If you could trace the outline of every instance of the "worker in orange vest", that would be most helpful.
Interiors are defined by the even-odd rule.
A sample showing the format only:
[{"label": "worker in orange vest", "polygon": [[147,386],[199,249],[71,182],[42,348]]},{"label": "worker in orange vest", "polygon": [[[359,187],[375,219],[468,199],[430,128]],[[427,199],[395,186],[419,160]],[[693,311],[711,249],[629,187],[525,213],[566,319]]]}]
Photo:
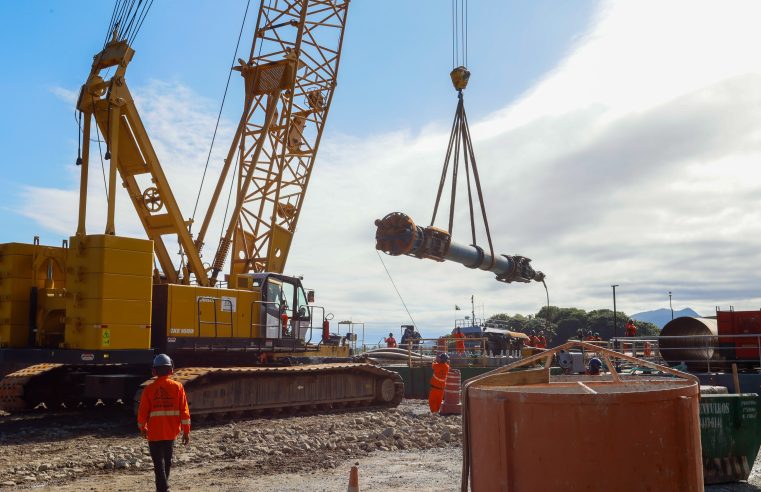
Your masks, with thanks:
[{"label": "worker in orange vest", "polygon": [[455,334],[454,334],[456,350],[459,355],[464,354],[465,350],[465,335],[462,333],[460,328],[458,327]]},{"label": "worker in orange vest", "polygon": [[448,362],[449,358],[446,353],[440,353],[436,356],[436,360],[432,363],[433,375],[430,381],[429,402],[429,407],[432,413],[438,413],[442,403],[446,385],[446,381],[449,370],[449,366]]},{"label": "worker in orange vest", "polygon": [[544,331],[540,331],[540,333],[538,337],[536,337],[536,345],[534,345],[538,348],[546,349],[547,347],[547,340],[544,334]]},{"label": "worker in orange vest", "polygon": [[170,358],[164,354],[159,354],[154,358],[152,372],[156,379],[143,390],[140,401],[137,420],[137,426],[142,435],[148,440],[150,454],[153,461],[157,492],[168,492],[168,483],[175,440],[182,430],[182,445],[189,444],[190,420],[189,407],[184,389],[181,383],[174,381],[169,377],[173,372],[173,364]]},{"label": "worker in orange vest", "polygon": [[393,335],[393,333],[389,333],[389,337],[385,338],[384,341],[387,345],[387,348],[395,348],[397,347],[397,343]]},{"label": "worker in orange vest", "polygon": [[531,329],[529,338],[526,346],[533,347],[537,347],[539,340],[537,336],[536,338],[535,331]]},{"label": "worker in orange vest", "polygon": [[626,337],[634,337],[636,336],[637,328],[632,319],[629,319],[625,327],[625,331]]}]

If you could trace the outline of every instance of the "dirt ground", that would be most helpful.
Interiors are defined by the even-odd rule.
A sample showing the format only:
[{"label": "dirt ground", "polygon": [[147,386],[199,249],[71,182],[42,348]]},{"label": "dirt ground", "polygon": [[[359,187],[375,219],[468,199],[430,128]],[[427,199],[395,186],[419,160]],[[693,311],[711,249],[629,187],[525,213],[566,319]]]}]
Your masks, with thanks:
[{"label": "dirt ground", "polygon": [[[441,417],[428,415],[426,402],[409,400],[395,410],[368,410],[356,413],[250,420],[233,424],[226,423],[201,425],[193,431],[191,446],[176,446],[176,466],[172,469],[171,484],[174,491],[337,491],[346,489],[351,465],[359,463],[361,491],[459,491],[462,456],[456,427],[460,425],[459,416]],[[116,422],[109,412],[79,416],[48,416],[36,419],[0,420],[0,490],[121,491],[153,490],[153,474],[144,441],[135,435],[133,419],[125,415]],[[761,492],[761,460],[757,460],[749,482],[705,487],[708,492]]]}]

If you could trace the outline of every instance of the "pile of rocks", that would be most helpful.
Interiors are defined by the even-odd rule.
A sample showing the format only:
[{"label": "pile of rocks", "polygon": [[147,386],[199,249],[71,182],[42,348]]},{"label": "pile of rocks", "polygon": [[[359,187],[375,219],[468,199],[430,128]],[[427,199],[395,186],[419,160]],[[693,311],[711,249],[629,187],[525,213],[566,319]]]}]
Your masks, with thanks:
[{"label": "pile of rocks", "polygon": [[[336,467],[346,459],[363,457],[377,450],[388,451],[460,447],[461,431],[461,417],[430,415],[425,402],[405,400],[398,408],[370,410],[361,412],[250,420],[224,424],[208,424],[193,429],[190,447],[177,445],[175,449],[175,465],[189,467],[216,463],[225,464],[241,462],[248,468],[256,468],[258,473],[294,472]],[[24,436],[39,444],[26,444],[17,436],[0,435],[0,443],[8,452],[0,461],[0,485],[46,483],[69,480],[78,476],[152,469],[152,465],[145,441],[135,433],[127,431],[122,436],[114,436],[102,429],[81,429],[81,421],[61,431],[79,430],[53,444],[43,444],[45,435],[34,436],[34,428],[24,430]],[[134,422],[124,422],[125,426],[134,426]]]}]

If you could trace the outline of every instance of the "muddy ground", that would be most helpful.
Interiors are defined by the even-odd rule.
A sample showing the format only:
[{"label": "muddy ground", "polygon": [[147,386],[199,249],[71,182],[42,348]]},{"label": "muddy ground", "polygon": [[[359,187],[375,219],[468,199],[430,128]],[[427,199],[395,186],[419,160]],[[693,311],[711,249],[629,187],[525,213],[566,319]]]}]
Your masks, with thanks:
[{"label": "muddy ground", "polygon": [[[351,464],[359,462],[361,491],[459,491],[461,464],[459,416],[441,417],[428,415],[426,402],[409,400],[394,410],[368,410],[357,413],[247,420],[235,423],[206,423],[193,429],[190,447],[178,445],[171,480],[172,490],[195,491],[210,490],[331,491],[346,490]],[[74,415],[42,415],[18,420],[4,417],[0,421],[0,490],[127,491],[153,489],[152,467],[145,442],[135,434],[133,418],[127,414],[114,414],[114,410],[100,409]],[[707,487],[709,492],[761,492],[761,462],[757,461],[749,484],[732,484]]]}]

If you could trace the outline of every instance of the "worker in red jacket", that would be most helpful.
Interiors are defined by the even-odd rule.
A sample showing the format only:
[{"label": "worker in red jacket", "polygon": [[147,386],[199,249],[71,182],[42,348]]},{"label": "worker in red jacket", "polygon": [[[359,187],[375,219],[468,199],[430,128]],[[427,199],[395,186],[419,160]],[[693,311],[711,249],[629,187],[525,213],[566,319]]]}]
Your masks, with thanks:
[{"label": "worker in red jacket", "polygon": [[182,442],[184,446],[189,443],[190,421],[189,407],[184,389],[181,383],[174,381],[169,377],[173,372],[173,364],[170,358],[163,353],[154,357],[152,373],[157,378],[147,386],[143,390],[138,411],[137,426],[141,433],[148,441],[150,454],[153,461],[157,492],[165,492],[169,490],[168,486],[174,443],[181,430],[182,432]]},{"label": "worker in red jacket", "polygon": [[626,337],[634,337],[636,336],[637,328],[632,319],[629,319],[627,323],[626,322],[625,331]]},{"label": "worker in red jacket", "polygon": [[540,333],[536,339],[536,345],[534,345],[538,348],[545,349],[547,348],[547,340],[544,334],[544,331],[540,331]]},{"label": "worker in red jacket", "polygon": [[449,366],[448,362],[449,358],[446,353],[440,353],[436,356],[436,360],[432,363],[433,375],[430,381],[429,402],[429,407],[432,413],[438,413],[442,403],[446,385],[446,381],[449,370]]},{"label": "worker in red jacket", "polygon": [[534,330],[531,330],[530,333],[529,338],[527,342],[527,346],[532,347],[537,347],[537,345],[539,341],[538,337],[536,335]]},{"label": "worker in red jacket", "polygon": [[387,344],[387,348],[395,348],[397,347],[397,343],[393,335],[394,334],[390,332],[388,337],[383,340]]},{"label": "worker in red jacket", "polygon": [[458,326],[454,335],[455,341],[456,352],[461,355],[465,353],[465,335],[462,333],[460,328]]}]

